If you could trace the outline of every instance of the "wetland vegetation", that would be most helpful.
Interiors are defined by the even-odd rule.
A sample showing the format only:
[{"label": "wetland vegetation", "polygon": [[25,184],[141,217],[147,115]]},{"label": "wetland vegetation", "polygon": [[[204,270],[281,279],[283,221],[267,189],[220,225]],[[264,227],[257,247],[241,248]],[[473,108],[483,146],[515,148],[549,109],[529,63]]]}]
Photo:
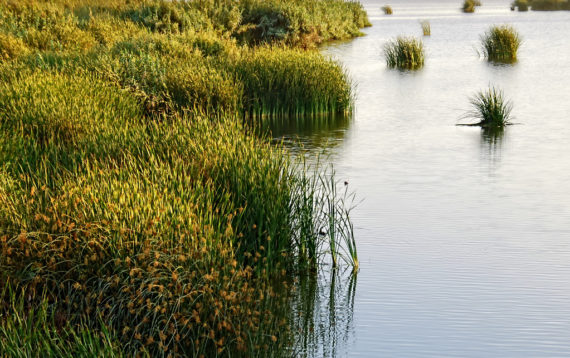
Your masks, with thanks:
[{"label": "wetland vegetation", "polygon": [[0,351],[16,356],[102,355],[113,356],[223,355],[242,356],[283,354],[289,342],[290,317],[271,307],[287,306],[288,297],[272,287],[290,287],[297,273],[318,271],[322,263],[358,265],[350,216],[350,192],[337,190],[332,169],[310,167],[251,130],[264,117],[350,113],[352,104],[351,84],[342,66],[313,50],[324,41],[356,37],[369,20],[359,3],[336,0],[287,1],[223,0],[193,2],[161,1],[79,0],[10,0],[0,3],[0,316]]}]

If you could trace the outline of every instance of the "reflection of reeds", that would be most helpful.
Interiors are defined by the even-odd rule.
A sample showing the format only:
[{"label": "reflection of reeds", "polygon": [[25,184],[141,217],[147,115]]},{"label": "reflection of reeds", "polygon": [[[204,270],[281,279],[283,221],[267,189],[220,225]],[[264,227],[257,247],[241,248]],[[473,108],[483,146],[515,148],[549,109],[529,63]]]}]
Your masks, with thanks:
[{"label": "reflection of reeds", "polygon": [[304,356],[336,356],[337,348],[349,340],[353,329],[354,302],[357,283],[357,275],[343,271],[332,269],[330,271],[320,273],[318,278],[301,276],[296,284],[297,289],[291,300],[293,305],[290,312],[291,332],[294,334],[292,348],[294,352],[302,352]]}]

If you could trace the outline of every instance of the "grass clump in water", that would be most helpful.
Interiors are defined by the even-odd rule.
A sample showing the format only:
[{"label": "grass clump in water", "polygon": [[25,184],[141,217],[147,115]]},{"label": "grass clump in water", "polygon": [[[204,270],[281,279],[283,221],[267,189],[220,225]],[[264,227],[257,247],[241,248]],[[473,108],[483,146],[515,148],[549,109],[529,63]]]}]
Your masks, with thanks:
[{"label": "grass clump in water", "polygon": [[489,61],[503,63],[513,63],[517,61],[517,53],[521,43],[521,38],[517,31],[510,25],[504,25],[500,26],[492,26],[481,38],[483,56],[489,60]]},{"label": "grass clump in water", "polygon": [[384,47],[384,54],[388,68],[396,68],[404,70],[414,70],[423,67],[425,60],[425,55],[422,41],[413,37],[403,37],[401,36],[394,40],[389,41]]},{"label": "grass clump in water", "polygon": [[478,119],[478,123],[470,124],[474,126],[479,126],[487,128],[499,128],[510,124],[512,106],[512,102],[504,98],[503,91],[494,87],[490,87],[487,91],[482,91],[473,96],[470,100],[473,110],[467,114],[467,117]]},{"label": "grass clump in water", "polygon": [[393,10],[391,6],[390,5],[386,5],[381,8],[381,9],[384,13],[386,15],[391,15],[393,14]]},{"label": "grass clump in water", "polygon": [[431,36],[431,26],[429,21],[427,20],[421,20],[420,23],[422,30],[423,36]]},{"label": "grass clump in water", "polygon": [[462,11],[465,13],[474,13],[477,6],[481,6],[481,5],[480,1],[476,0],[465,0],[463,4]]}]

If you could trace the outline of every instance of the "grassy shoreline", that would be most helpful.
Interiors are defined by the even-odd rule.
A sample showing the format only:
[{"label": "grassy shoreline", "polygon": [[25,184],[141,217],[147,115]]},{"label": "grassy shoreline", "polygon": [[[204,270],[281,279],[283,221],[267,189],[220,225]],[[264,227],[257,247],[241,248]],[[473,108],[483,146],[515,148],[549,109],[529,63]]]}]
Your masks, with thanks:
[{"label": "grassy shoreline", "polygon": [[285,286],[294,272],[314,272],[326,254],[336,264],[358,265],[349,213],[348,193],[337,190],[332,172],[309,168],[291,158],[285,149],[248,133],[242,121],[247,118],[350,112],[352,99],[350,83],[342,67],[313,50],[320,42],[359,36],[359,28],[370,25],[359,3],[339,1],[236,1],[189,2],[97,0],[7,1],[0,6],[0,225],[0,350],[13,356],[26,355],[53,356],[101,354],[157,356],[282,355],[289,341],[287,316],[267,309],[277,303],[287,304],[287,297],[276,294],[269,283],[276,281]]}]

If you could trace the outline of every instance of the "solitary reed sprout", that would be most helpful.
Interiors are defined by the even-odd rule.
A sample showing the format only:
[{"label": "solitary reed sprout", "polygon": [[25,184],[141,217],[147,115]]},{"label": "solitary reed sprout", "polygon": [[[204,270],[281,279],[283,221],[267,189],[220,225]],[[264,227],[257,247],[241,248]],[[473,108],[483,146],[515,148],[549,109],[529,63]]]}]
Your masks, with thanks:
[{"label": "solitary reed sprout", "polygon": [[481,38],[483,55],[490,61],[504,63],[513,63],[517,61],[517,52],[521,42],[521,38],[517,31],[510,25],[503,25],[501,26],[492,26]]},{"label": "solitary reed sprout", "polygon": [[487,91],[480,91],[469,100],[473,107],[472,111],[468,112],[467,116],[475,119],[479,119],[479,122],[471,125],[475,125],[487,128],[496,128],[503,127],[510,124],[511,113],[512,109],[512,102],[504,98],[503,91],[494,87],[490,87]]},{"label": "solitary reed sprout", "polygon": [[427,20],[424,20],[420,21],[420,22],[422,29],[422,31],[424,36],[430,36],[431,34],[431,29],[430,22]]},{"label": "solitary reed sprout", "polygon": [[381,8],[386,15],[392,15],[393,13],[393,11],[391,7],[392,6],[386,5]]},{"label": "solitary reed sprout", "polygon": [[395,40],[389,41],[384,47],[384,53],[386,61],[388,67],[401,69],[412,70],[423,67],[425,60],[424,50],[422,41],[413,37],[406,37],[400,36]]}]

